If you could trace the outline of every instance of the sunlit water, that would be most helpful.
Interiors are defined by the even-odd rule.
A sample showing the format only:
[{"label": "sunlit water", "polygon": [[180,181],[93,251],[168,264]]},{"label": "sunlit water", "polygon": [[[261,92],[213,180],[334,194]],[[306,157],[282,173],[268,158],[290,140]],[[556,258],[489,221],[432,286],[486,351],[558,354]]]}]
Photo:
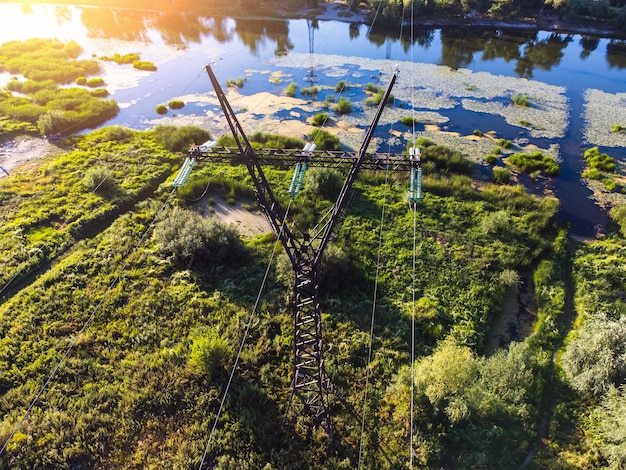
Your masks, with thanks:
[{"label": "sunlit water", "polygon": [[[106,87],[121,108],[119,115],[106,124],[118,124],[137,129],[148,129],[161,121],[154,108],[175,98],[207,95],[213,90],[202,66],[215,60],[214,69],[222,84],[229,78],[248,77],[241,94],[252,94],[266,91],[280,95],[290,81],[296,81],[300,87],[309,86],[305,62],[292,69],[275,66],[274,59],[291,55],[314,61],[315,55],[340,55],[354,58],[383,60],[381,86],[397,64],[417,63],[436,64],[458,69],[529,79],[563,87],[569,103],[569,124],[564,136],[552,139],[534,138],[526,129],[508,124],[499,116],[469,111],[459,105],[436,111],[448,119],[447,128],[467,136],[475,129],[496,130],[499,136],[509,139],[523,138],[544,148],[551,142],[559,143],[562,162],[561,176],[548,184],[562,202],[559,220],[570,223],[578,235],[594,235],[597,226],[606,224],[606,215],[590,198],[590,191],[580,183],[583,150],[591,145],[583,140],[583,94],[588,87],[614,93],[626,93],[626,57],[610,50],[614,43],[607,39],[548,33],[463,30],[415,30],[415,47],[409,45],[408,30],[386,32],[371,30],[368,26],[334,21],[308,22],[304,20],[276,21],[202,17],[182,14],[65,6],[1,3],[0,11],[4,26],[0,30],[0,43],[37,37],[77,41],[83,48],[85,58],[136,52],[159,67],[156,72],[140,72],[131,67],[102,62]],[[376,74],[362,71],[358,63],[316,71],[316,85],[332,89],[345,68],[352,83],[364,84],[378,79]],[[202,120],[208,113],[220,114],[216,103],[198,98],[174,113],[178,116],[196,117],[198,123],[209,125],[210,121]],[[626,151],[621,146],[602,149],[625,161]],[[269,73],[278,71],[287,75],[281,84],[270,84]],[[254,131],[255,110],[248,110],[244,124]],[[382,126],[377,135],[385,140],[391,126]],[[406,142],[394,140],[395,151],[402,150]],[[420,76],[405,77],[400,78],[414,81],[418,88]],[[7,74],[0,74],[0,85],[11,79]],[[526,179],[527,186],[532,189],[538,184]],[[307,110],[298,114],[306,119]],[[309,114],[320,111],[313,106]],[[173,119],[171,109],[166,119]]]}]

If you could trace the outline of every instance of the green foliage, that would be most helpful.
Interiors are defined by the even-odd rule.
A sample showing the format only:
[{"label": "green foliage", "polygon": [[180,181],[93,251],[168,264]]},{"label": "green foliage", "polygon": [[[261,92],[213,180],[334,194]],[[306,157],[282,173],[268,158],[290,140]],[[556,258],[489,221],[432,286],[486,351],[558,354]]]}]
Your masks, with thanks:
[{"label": "green foliage", "polygon": [[405,116],[401,118],[402,125],[403,124],[408,127],[412,127],[415,125],[419,124],[419,121],[413,117],[411,116]]},{"label": "green foliage", "polygon": [[352,86],[351,85],[343,80],[340,80],[335,87],[335,93],[341,93],[350,88]]},{"label": "green foliage", "polygon": [[570,342],[562,358],[562,365],[573,388],[579,392],[600,397],[606,394],[612,386],[621,385],[626,378],[626,318],[615,320],[595,316],[588,319],[579,327],[576,338]]},{"label": "green foliage", "polygon": [[352,112],[352,105],[351,101],[347,98],[343,97],[341,97],[334,107],[334,111],[341,115],[346,114],[348,114]]},{"label": "green foliage", "polygon": [[106,56],[101,56],[99,60],[107,61],[111,61],[116,63],[120,65],[125,64],[132,64],[136,61],[140,61],[140,55],[136,53],[130,53],[122,55],[115,53],[112,57]]},{"label": "green foliage", "polygon": [[168,110],[167,106],[163,105],[164,104],[160,104],[155,107],[156,114],[162,115],[167,114]]},{"label": "green foliage", "polygon": [[11,41],[0,46],[0,71],[5,71],[15,75],[20,74],[31,81],[42,82],[50,80],[60,84],[69,83],[82,76],[97,74],[100,68],[96,60],[75,60],[81,54],[81,48],[76,42],[72,41],[65,44],[57,40],[39,39],[31,39],[23,41]]},{"label": "green foliage", "polygon": [[165,148],[171,152],[179,152],[186,151],[192,144],[201,144],[211,139],[210,132],[196,126],[180,126],[180,127],[165,125],[159,125],[154,128],[154,136],[156,141]]},{"label": "green foliage", "polygon": [[326,113],[318,113],[313,116],[312,120],[311,125],[318,127],[325,125],[328,119],[328,114]]},{"label": "green foliage", "polygon": [[476,128],[473,132],[473,135],[480,137],[484,136],[483,135],[483,132],[477,129]]},{"label": "green foliage", "polygon": [[157,67],[152,62],[146,61],[135,60],[134,62],[133,60],[133,68],[140,70],[147,71],[156,71]]},{"label": "green foliage", "polygon": [[105,98],[110,95],[109,94],[107,90],[103,88],[98,88],[100,89],[97,89],[90,91],[90,95],[93,97],[100,98]]},{"label": "green foliage", "polygon": [[87,80],[86,84],[88,87],[95,88],[100,87],[104,85],[104,80],[100,77],[92,77]]},{"label": "green foliage", "polygon": [[320,129],[311,133],[308,137],[310,139],[314,139],[314,142],[319,150],[341,150],[341,145],[338,137],[332,134],[325,129]]},{"label": "green foliage", "polygon": [[598,169],[599,171],[608,172],[615,172],[615,160],[607,154],[603,153],[600,153],[598,147],[593,147],[584,151],[583,157],[586,163],[592,168]]},{"label": "green foliage", "polygon": [[154,237],[161,251],[172,258],[175,263],[180,266],[191,267],[194,262],[197,266],[215,268],[221,266],[227,261],[231,263],[243,255],[243,246],[235,229],[231,226],[227,226],[213,218],[205,218],[189,210],[180,208],[174,208],[163,221],[155,228]]},{"label": "green foliage", "polygon": [[493,170],[493,181],[499,184],[508,184],[510,180],[511,175],[511,171],[507,168],[494,167]]},{"label": "green foliage", "polygon": [[314,99],[316,98],[319,92],[319,87],[315,86],[311,87],[302,87],[300,91],[303,96],[307,96],[310,97]]},{"label": "green foliage", "polygon": [[39,81],[27,80],[23,82],[16,80],[18,79],[13,79],[8,82],[6,86],[8,90],[24,94],[32,94],[45,89],[56,89],[57,85],[53,80],[47,80]]},{"label": "green foliage", "polygon": [[86,86],[87,82],[87,78],[85,76],[81,76],[77,78],[76,77],[75,83],[80,86]]},{"label": "green foliage", "polygon": [[544,172],[548,176],[557,176],[560,170],[558,165],[552,157],[543,155],[540,151],[529,153],[515,153],[508,158],[509,162],[519,168],[523,173],[531,173],[539,170]]},{"label": "green foliage", "polygon": [[91,168],[87,171],[83,180],[83,183],[85,190],[98,193],[99,194],[105,194],[116,187],[115,177],[112,171],[107,167],[101,166],[103,167],[95,167]]},{"label": "green foliage", "polygon": [[[374,95],[374,96],[366,98],[365,104],[368,106],[378,106],[384,97],[385,91],[379,91],[379,92]],[[394,100],[395,99],[393,94],[389,94],[389,95],[385,104],[392,104]]]},{"label": "green foliage", "polygon": [[174,110],[181,109],[185,106],[185,103],[181,100],[171,100],[168,102],[168,106],[169,108]]},{"label": "green foliage", "polygon": [[343,184],[343,177],[335,170],[331,168],[322,168],[312,168],[307,172],[306,181],[306,186],[307,190],[326,199],[334,201],[337,197],[340,190]]},{"label": "green foliage", "polygon": [[498,156],[494,154],[488,154],[483,158],[485,158],[485,162],[489,164],[490,165],[494,165],[496,164],[498,160]]},{"label": "green foliage", "polygon": [[224,370],[229,364],[232,354],[232,349],[227,339],[223,337],[216,331],[212,329],[207,332],[200,330],[196,330],[192,335],[192,342],[189,355],[189,363],[195,372],[206,377],[207,379],[211,380],[219,370]]},{"label": "green foliage", "polygon": [[512,146],[512,142],[509,140],[505,140],[507,139],[499,138],[501,139],[498,139],[497,143],[501,148],[510,149]]},{"label": "green foliage", "polygon": [[237,79],[231,78],[229,78],[226,82],[226,86],[229,87],[242,88],[244,85],[245,81],[245,77],[238,77]]},{"label": "green foliage", "polygon": [[626,413],[626,386],[623,385],[618,388],[612,387],[603,399],[599,406],[594,409],[589,420],[595,438],[595,443],[601,455],[609,464],[608,468],[615,469],[620,469],[626,467],[626,427],[623,426],[623,420]]},{"label": "green foliage", "polygon": [[524,94],[513,94],[511,98],[511,102],[515,105],[523,107],[527,107],[530,106],[530,102],[528,96]]},{"label": "green foliage", "polygon": [[611,132],[616,133],[620,133],[625,134],[626,132],[626,125],[618,124],[613,124],[611,128]]},{"label": "green foliage", "polygon": [[614,222],[616,223],[620,230],[623,236],[626,237],[626,205],[622,204],[614,207],[610,210],[609,214]]},{"label": "green foliage", "polygon": [[290,97],[295,97],[296,95],[297,87],[297,83],[293,82],[291,82],[287,87],[285,91],[285,94]]},{"label": "green foliage", "polygon": [[594,180],[599,180],[602,178],[602,174],[598,168],[588,168],[582,171],[581,177],[584,178]]},{"label": "green foliage", "polygon": [[[418,139],[414,145],[422,149],[422,162],[427,163],[434,163],[437,169],[441,171],[449,171],[467,174],[471,174],[474,166],[472,161],[463,156],[460,152],[445,146],[431,145],[427,139],[421,141]],[[411,146],[410,142],[407,147]]]}]

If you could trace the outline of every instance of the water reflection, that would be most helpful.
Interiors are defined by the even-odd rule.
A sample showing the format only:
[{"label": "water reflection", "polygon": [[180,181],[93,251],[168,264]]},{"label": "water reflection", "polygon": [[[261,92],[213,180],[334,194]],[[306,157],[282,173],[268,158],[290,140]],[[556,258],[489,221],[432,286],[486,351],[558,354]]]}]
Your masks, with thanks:
[{"label": "water reflection", "polygon": [[606,61],[610,68],[616,68],[620,70],[626,68],[626,41],[620,40],[610,40],[607,47]]}]

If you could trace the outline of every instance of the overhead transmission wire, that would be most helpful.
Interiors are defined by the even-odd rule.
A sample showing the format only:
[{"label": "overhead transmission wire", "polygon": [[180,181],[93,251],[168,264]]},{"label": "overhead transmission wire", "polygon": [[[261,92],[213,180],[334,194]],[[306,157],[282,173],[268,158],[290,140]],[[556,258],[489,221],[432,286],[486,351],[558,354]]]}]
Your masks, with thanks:
[{"label": "overhead transmission wire", "polygon": [[214,421],[205,447],[201,462],[198,468],[202,470],[207,456],[226,400],[233,381],[234,377],[247,337],[260,302],[261,297],[265,287],[273,261],[275,255],[284,229],[289,211],[295,195],[291,195],[290,199],[284,215],[280,230],[275,243],[256,298],[252,311],[249,316],[239,348],[232,368]]},{"label": "overhead transmission wire", "polygon": [[112,282],[109,284],[102,297],[90,314],[80,330],[73,338],[60,360],[50,374],[31,402],[27,409],[15,426],[0,450],[0,455],[2,455],[11,440],[17,432],[34,407],[38,400],[64,364],[79,339],[90,325],[109,294],[118,282],[129,263],[129,261],[137,250],[144,242],[150,230],[154,225],[157,219],[163,211],[176,191],[175,186],[163,204],[156,213],[152,221],[148,226],[140,239],[133,248],[128,256],[125,257],[126,260],[120,268]]},{"label": "overhead transmission wire", "polygon": [[[365,430],[366,416],[368,408],[368,395],[373,349],[375,317],[377,301],[379,277],[383,242],[383,231],[385,220],[385,213],[389,174],[388,167],[385,173],[385,179],[383,197],[381,212],[377,255],[372,310],[370,321],[370,326],[368,350],[368,354],[366,366],[366,372],[361,421],[361,432],[359,446],[358,469],[362,467],[365,436]],[[404,16],[404,5],[403,5],[400,37],[402,37],[402,31]],[[370,31],[378,14],[378,10],[371,25]],[[389,153],[391,153],[391,143],[389,143]]]}]

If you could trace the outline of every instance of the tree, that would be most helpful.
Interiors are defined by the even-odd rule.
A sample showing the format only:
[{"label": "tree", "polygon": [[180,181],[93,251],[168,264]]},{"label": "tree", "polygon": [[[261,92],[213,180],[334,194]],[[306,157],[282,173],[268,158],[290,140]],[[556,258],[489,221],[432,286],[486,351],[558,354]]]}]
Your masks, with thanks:
[{"label": "tree", "polygon": [[578,332],[578,336],[568,345],[562,359],[563,368],[572,387],[579,392],[591,394],[599,398],[608,392],[611,386],[621,384],[626,378],[626,318],[615,320],[601,317],[587,319],[581,326]]}]

